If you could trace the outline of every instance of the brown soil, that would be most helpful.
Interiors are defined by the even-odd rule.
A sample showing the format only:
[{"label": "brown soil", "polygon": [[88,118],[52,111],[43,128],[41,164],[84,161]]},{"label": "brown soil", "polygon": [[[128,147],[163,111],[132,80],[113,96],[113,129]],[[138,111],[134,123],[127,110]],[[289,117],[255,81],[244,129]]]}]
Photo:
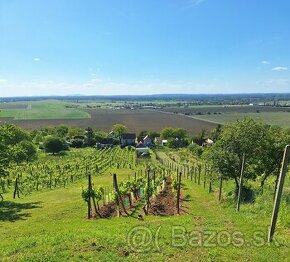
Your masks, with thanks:
[{"label": "brown soil", "polygon": [[[168,216],[177,215],[176,200],[176,192],[172,193],[172,181],[170,176],[166,180],[164,189],[152,200],[151,199],[151,204],[147,214],[151,215]],[[116,212],[116,205],[114,201],[100,207],[99,214],[95,214],[93,211],[93,218],[107,218],[116,217],[117,213]],[[184,202],[188,201],[183,197],[182,191],[181,189],[180,206],[180,215],[188,214],[188,209]],[[129,214],[135,211],[136,207],[140,201],[140,199],[137,200],[133,199],[132,203],[132,207],[126,209]],[[120,216],[127,216],[126,214],[120,204]]]},{"label": "brown soil", "polygon": [[[151,201],[151,205],[149,209],[148,213],[152,215],[166,216],[170,216],[175,215],[177,214],[176,201],[177,201],[176,196],[176,192],[172,193],[172,181],[170,176],[166,180],[164,189]],[[187,213],[184,211],[183,202],[182,200],[183,198],[181,193],[180,210],[180,214],[182,214]]]},{"label": "brown soil", "polygon": [[105,131],[110,131],[112,126],[117,123],[126,125],[130,131],[138,133],[142,130],[155,131],[159,131],[164,128],[169,126],[172,127],[181,127],[187,130],[191,134],[195,134],[199,132],[203,129],[210,130],[216,127],[216,124],[200,120],[195,119],[180,115],[142,110],[92,110],[86,110],[91,116],[91,118],[85,119],[56,119],[34,120],[14,120],[11,118],[0,118],[0,124],[6,122],[17,125],[24,128],[32,129],[50,126],[57,126],[62,124],[70,126],[77,126],[83,128],[87,128],[88,126]]},{"label": "brown soil", "polygon": [[[109,218],[117,216],[116,206],[115,202],[112,202],[100,207],[99,214],[95,214],[94,210],[93,212],[93,217],[96,218]],[[127,213],[132,213],[135,209],[139,201],[134,199],[132,201],[132,207],[130,207],[126,209]],[[120,204],[120,216],[127,216],[124,210]]]}]

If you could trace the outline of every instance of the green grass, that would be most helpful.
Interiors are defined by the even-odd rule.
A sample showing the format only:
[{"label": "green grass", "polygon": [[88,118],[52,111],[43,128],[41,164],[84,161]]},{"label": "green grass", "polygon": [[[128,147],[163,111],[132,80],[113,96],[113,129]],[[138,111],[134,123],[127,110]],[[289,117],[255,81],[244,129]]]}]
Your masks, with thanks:
[{"label": "green grass", "polygon": [[80,109],[76,108],[66,108],[66,105],[71,105],[68,103],[62,102],[60,101],[47,100],[43,101],[35,101],[37,102],[32,101],[27,103],[27,107],[25,109],[21,108],[17,108],[18,103],[15,103],[15,109],[11,104],[9,110],[6,104],[6,109],[0,109],[0,117],[10,117],[16,120],[22,120],[45,119],[79,119],[90,118],[90,114]]},{"label": "green grass", "polygon": [[[215,193],[209,194],[203,188],[188,180],[183,180],[183,194],[187,199],[188,214],[180,216],[166,217],[157,217],[153,216],[145,217],[145,221],[139,221],[134,217],[91,220],[86,219],[86,206],[81,197],[81,187],[86,185],[86,181],[84,180],[72,185],[68,188],[34,193],[22,199],[12,200],[11,193],[5,195],[5,202],[0,203],[0,233],[1,237],[0,254],[0,261],[116,261],[241,261],[288,261],[290,254],[289,243],[290,239],[289,230],[279,226],[277,239],[281,246],[277,248],[274,244],[257,247],[253,245],[255,231],[260,231],[265,238],[270,219],[270,212],[255,212],[246,205],[242,205],[240,213],[236,214],[232,206],[224,207],[217,202]],[[227,232],[231,234],[236,231],[243,233],[246,244],[241,247],[230,245],[226,247],[219,246],[207,247],[191,246],[188,240],[194,237],[187,236],[184,246],[178,247],[173,247],[171,234],[173,226],[181,226],[190,232],[196,231]],[[155,234],[159,228],[158,242],[151,242],[148,250],[138,250],[131,249],[126,240],[128,233],[136,226],[146,227]],[[112,180],[109,171],[106,175],[94,177],[93,181],[95,185],[111,186]],[[129,170],[110,170],[111,173],[117,171],[119,181],[127,178]],[[214,237],[211,243],[217,243],[217,237]],[[182,240],[175,239],[177,244],[182,244]]]},{"label": "green grass", "polygon": [[204,120],[215,123],[224,124],[234,122],[238,119],[242,119],[245,117],[250,117],[256,120],[258,120],[271,125],[277,125],[285,128],[289,128],[290,126],[290,113],[288,112],[272,112],[250,113],[242,113],[234,112],[232,113],[224,113],[216,115],[213,114],[209,115],[194,116],[193,118]]}]

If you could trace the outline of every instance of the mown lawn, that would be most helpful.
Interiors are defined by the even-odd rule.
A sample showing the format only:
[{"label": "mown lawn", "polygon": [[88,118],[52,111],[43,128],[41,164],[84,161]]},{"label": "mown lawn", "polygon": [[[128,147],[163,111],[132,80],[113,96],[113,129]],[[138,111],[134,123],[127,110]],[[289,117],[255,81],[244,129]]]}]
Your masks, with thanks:
[{"label": "mown lawn", "polygon": [[[182,208],[187,214],[171,217],[158,217],[154,216],[146,217],[144,221],[138,221],[136,217],[90,220],[86,220],[86,206],[81,197],[81,187],[87,185],[85,180],[76,183],[65,189],[34,193],[21,199],[11,200],[11,193],[4,195],[5,202],[0,203],[0,232],[1,236],[0,261],[160,261],[284,261],[289,261],[290,253],[290,231],[278,224],[277,240],[280,246],[278,247],[274,244],[268,245],[265,240],[270,219],[269,211],[264,212],[256,211],[248,205],[242,205],[241,212],[237,214],[232,206],[224,207],[218,203],[215,193],[209,194],[201,187],[188,180],[184,179],[183,184],[183,196],[186,200],[183,204],[188,208]],[[111,173],[118,170],[111,170],[107,174],[93,179],[95,185],[111,185]],[[134,227],[141,227],[140,231],[147,232],[147,238],[142,238],[142,234],[133,241],[132,234],[129,242],[128,236]],[[243,234],[244,243],[237,246],[234,234]],[[120,181],[127,178],[128,170],[118,171]],[[203,237],[199,245],[196,236],[200,230]],[[143,239],[148,245],[137,245]],[[188,235],[183,234],[183,230],[188,230]],[[258,239],[254,238],[257,233]],[[208,240],[209,235],[212,239]]]}]

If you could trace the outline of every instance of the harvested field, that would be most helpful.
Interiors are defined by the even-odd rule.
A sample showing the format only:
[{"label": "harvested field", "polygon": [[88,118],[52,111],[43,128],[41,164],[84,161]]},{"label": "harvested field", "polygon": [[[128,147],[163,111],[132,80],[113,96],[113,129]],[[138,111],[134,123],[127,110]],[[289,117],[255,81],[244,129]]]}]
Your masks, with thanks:
[{"label": "harvested field", "polygon": [[86,110],[91,116],[91,118],[83,119],[56,119],[34,120],[22,120],[2,119],[2,122],[7,122],[29,129],[51,126],[55,126],[63,124],[71,126],[76,126],[84,128],[89,126],[93,128],[105,131],[110,131],[112,126],[117,123],[126,125],[131,132],[139,132],[143,130],[158,131],[166,127],[180,127],[186,129],[191,134],[195,134],[203,129],[209,130],[215,128],[216,124],[201,120],[195,119],[180,115],[153,111],[137,110]]}]

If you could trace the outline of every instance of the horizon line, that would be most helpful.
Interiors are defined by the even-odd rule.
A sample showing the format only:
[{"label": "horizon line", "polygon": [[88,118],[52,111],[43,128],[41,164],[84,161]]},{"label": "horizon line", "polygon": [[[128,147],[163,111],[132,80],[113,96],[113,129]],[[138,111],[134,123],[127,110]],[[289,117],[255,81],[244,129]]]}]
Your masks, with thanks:
[{"label": "horizon line", "polygon": [[251,93],[247,92],[243,93],[236,92],[238,93],[169,93],[147,94],[127,94],[105,95],[83,94],[75,94],[59,95],[55,94],[47,95],[40,95],[18,96],[0,96],[0,99],[5,98],[42,98],[61,97],[133,97],[164,96],[213,96],[218,95],[218,96],[222,95],[226,96],[235,95],[290,95],[290,92],[255,92]]}]

